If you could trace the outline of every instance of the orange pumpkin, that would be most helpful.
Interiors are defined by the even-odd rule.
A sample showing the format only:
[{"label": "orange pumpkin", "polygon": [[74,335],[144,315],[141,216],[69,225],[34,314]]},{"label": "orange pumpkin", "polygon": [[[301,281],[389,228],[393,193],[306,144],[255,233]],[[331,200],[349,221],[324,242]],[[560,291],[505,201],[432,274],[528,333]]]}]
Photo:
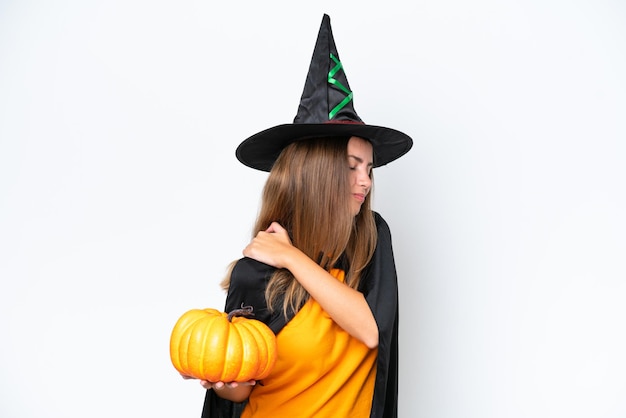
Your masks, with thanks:
[{"label": "orange pumpkin", "polygon": [[183,375],[213,382],[242,382],[252,380],[260,380],[268,376],[276,360],[277,354],[275,336],[269,327],[260,321],[243,317],[237,315],[252,315],[252,307],[243,307],[228,314],[214,309],[192,309],[183,314],[174,326],[170,340],[170,357],[175,368]]}]

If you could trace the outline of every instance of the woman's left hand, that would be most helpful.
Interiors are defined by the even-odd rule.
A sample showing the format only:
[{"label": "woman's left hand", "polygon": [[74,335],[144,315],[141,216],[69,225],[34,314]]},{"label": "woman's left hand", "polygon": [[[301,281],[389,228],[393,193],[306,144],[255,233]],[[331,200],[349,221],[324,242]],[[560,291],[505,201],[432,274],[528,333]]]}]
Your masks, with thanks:
[{"label": "woman's left hand", "polygon": [[285,268],[287,254],[291,250],[295,249],[292,244],[288,232],[277,222],[273,222],[265,231],[260,231],[252,241],[247,245],[243,251],[243,255],[277,268]]}]

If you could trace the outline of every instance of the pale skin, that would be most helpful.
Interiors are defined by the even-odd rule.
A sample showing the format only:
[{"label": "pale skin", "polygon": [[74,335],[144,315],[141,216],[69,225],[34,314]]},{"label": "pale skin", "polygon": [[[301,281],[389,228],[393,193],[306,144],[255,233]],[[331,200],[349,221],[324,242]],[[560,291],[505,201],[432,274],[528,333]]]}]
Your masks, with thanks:
[{"label": "pale skin", "polygon": [[[287,268],[295,278],[341,328],[370,348],[376,348],[378,344],[378,326],[363,294],[339,281],[293,245],[286,230],[278,222],[273,222],[266,230],[258,233],[243,251],[243,255],[278,268]],[[373,146],[367,141],[357,137],[350,137],[347,148],[350,171],[351,199],[354,216],[358,214],[364,199],[371,189],[371,180],[370,175],[373,164]],[[216,390],[219,396],[237,402],[247,399],[254,386],[255,381],[234,383],[200,381],[203,388]]]}]

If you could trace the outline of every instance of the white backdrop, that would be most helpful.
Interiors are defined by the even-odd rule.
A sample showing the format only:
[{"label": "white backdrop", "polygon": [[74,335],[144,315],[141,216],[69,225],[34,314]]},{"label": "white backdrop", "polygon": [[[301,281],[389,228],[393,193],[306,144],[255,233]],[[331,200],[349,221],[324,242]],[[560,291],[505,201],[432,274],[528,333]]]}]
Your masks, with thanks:
[{"label": "white backdrop", "polygon": [[0,417],[199,417],[204,392],[196,383],[180,379],[169,361],[168,344],[172,325],[185,310],[196,307],[222,307],[224,296],[218,286],[227,264],[238,256],[248,240],[265,175],[237,163],[233,149],[246,136],[276,124],[292,122],[323,13],[330,14],[337,46],[355,96],[355,109],[365,121],[401,129],[414,137],[414,148],[406,157],[376,171],[375,207],[392,227],[401,292],[401,336],[400,417],[481,418],[626,417],[626,191],[626,5],[619,0],[389,1],[370,5],[365,1],[265,2],[152,1],[144,0],[78,1],[3,0],[0,5]]}]

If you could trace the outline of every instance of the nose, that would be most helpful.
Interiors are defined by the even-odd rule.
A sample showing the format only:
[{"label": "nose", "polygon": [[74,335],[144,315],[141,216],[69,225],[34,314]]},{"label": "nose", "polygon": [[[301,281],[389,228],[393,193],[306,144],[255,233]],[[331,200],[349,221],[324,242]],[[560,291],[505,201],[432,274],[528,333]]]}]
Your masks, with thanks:
[{"label": "nose", "polygon": [[360,186],[366,189],[368,191],[371,185],[371,179],[369,175],[370,174],[363,170],[359,170],[358,172],[356,181],[358,186]]}]

